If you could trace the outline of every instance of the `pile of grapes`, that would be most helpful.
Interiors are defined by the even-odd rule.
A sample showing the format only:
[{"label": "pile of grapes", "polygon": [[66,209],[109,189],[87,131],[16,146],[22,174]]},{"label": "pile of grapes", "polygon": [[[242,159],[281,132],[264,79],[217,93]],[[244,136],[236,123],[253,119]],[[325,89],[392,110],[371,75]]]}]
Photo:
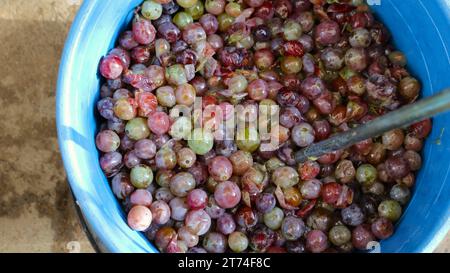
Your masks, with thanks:
[{"label": "pile of grapes", "polygon": [[[123,205],[130,228],[143,233],[160,251],[169,253],[228,252],[347,252],[366,249],[371,242],[388,238],[394,233],[394,223],[402,216],[402,209],[408,202],[416,173],[420,168],[422,143],[431,130],[431,120],[424,120],[405,129],[395,129],[381,136],[300,164],[293,159],[297,150],[364,123],[416,100],[421,88],[420,83],[405,69],[406,57],[389,43],[390,35],[387,29],[375,19],[364,1],[352,0],[205,0],[147,0],[137,7],[131,29],[122,33],[115,47],[100,62],[100,71],[105,80],[97,106],[102,122],[95,143],[101,152],[100,166],[111,182],[113,192]],[[280,144],[270,150],[261,149],[263,142],[257,130],[246,127],[243,139],[233,139],[222,133],[225,126],[218,126],[217,133],[194,125],[195,115],[180,115],[176,108],[192,109],[197,97],[202,99],[201,108],[213,106],[221,110],[220,121],[236,118],[234,111],[236,105],[250,106],[256,109],[266,106],[280,106],[279,119],[273,127]],[[203,122],[211,121],[211,117],[203,117]]]}]

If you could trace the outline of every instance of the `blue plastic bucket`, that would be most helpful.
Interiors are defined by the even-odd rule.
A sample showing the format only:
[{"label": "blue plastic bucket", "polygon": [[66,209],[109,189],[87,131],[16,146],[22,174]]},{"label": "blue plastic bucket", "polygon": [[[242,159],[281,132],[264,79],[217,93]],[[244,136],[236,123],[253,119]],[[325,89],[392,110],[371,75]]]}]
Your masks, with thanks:
[{"label": "blue plastic bucket", "polygon": [[[124,214],[114,196],[98,162],[98,153],[95,146],[96,121],[94,115],[96,102],[99,96],[100,78],[98,74],[98,62],[114,45],[118,35],[131,22],[133,10],[142,0],[117,0],[111,1],[85,0],[73,24],[62,57],[57,88],[57,123],[59,143],[66,171],[73,193],[91,232],[102,251],[115,252],[158,252],[153,245],[140,233],[131,230],[127,225]],[[432,133],[425,145],[423,168],[418,176],[412,200],[398,224],[395,235],[381,243],[381,252],[432,252],[450,228],[450,113],[435,118]],[[450,85],[450,0],[369,0],[377,14],[393,33],[395,43],[408,57],[409,67],[422,82],[424,96],[428,96]]]}]

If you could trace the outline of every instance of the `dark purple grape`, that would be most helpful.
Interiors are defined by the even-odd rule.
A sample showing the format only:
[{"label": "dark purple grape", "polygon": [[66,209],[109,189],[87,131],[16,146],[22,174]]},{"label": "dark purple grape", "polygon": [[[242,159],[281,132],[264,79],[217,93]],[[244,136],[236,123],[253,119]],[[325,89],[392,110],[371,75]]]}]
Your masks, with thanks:
[{"label": "dark purple grape", "polygon": [[285,19],[289,16],[292,11],[292,5],[290,1],[288,0],[277,0],[275,1],[274,2],[274,9],[276,14],[281,18]]},{"label": "dark purple grape", "polygon": [[[303,48],[305,52],[311,52],[315,47],[314,41],[312,37],[309,35],[305,34],[301,36],[298,41],[303,45]],[[305,65],[305,62],[303,62],[303,65]]]},{"label": "dark purple grape", "polygon": [[199,96],[203,95],[206,90],[207,90],[207,86],[206,82],[204,78],[198,75],[191,80],[190,84],[195,88],[196,92],[197,95]]},{"label": "dark purple grape", "polygon": [[366,250],[368,246],[369,243],[375,240],[374,236],[370,230],[370,226],[366,225],[358,225],[352,232],[352,243],[355,248],[362,250]]},{"label": "dark purple grape", "polygon": [[321,53],[321,59],[325,67],[330,70],[339,70],[343,67],[344,61],[344,55],[343,53],[340,49],[328,48]]},{"label": "dark purple grape", "polygon": [[394,179],[400,179],[406,176],[410,171],[409,164],[408,166],[408,161],[403,158],[405,157],[399,156],[389,157],[385,162],[386,170],[388,176]]},{"label": "dark purple grape", "polygon": [[219,59],[224,66],[232,68],[233,67],[239,68],[244,66],[248,64],[248,61],[249,55],[246,49],[239,49],[235,47],[224,47],[219,53]]},{"label": "dark purple grape", "polygon": [[297,105],[296,106],[298,110],[299,110],[301,114],[306,114],[310,108],[310,103],[308,99],[304,96],[303,95],[299,95],[299,101]]},{"label": "dark purple grape", "polygon": [[295,241],[287,241],[286,244],[286,248],[287,252],[292,253],[303,253],[306,251],[306,247],[304,242],[301,240],[297,240]]},{"label": "dark purple grape", "polygon": [[169,1],[168,3],[162,4],[163,12],[165,14],[172,15],[176,13],[179,10],[180,6],[175,2],[177,1]]},{"label": "dark purple grape", "polygon": [[123,165],[122,160],[122,156],[120,153],[116,152],[109,152],[100,157],[100,165],[103,171],[107,177],[111,177],[118,173],[122,167]]},{"label": "dark purple grape", "polygon": [[97,108],[99,112],[102,117],[108,120],[110,120],[114,118],[114,109],[113,111],[115,101],[111,98],[109,97],[105,97],[97,102]]},{"label": "dark purple grape", "polygon": [[300,95],[297,93],[290,90],[284,89],[277,94],[277,100],[278,104],[282,107],[293,107],[297,106],[300,102]]},{"label": "dark purple grape", "polygon": [[339,34],[341,33],[340,29],[339,24],[333,21],[329,20],[323,22],[316,26],[314,33],[315,37],[315,41],[319,44],[323,46],[325,46],[337,43],[340,39],[341,35]]},{"label": "dark purple grape", "polygon": [[281,109],[280,116],[280,124],[285,127],[287,128],[291,128],[297,125],[301,122],[303,121],[303,119],[302,115],[299,110],[295,107],[286,107]]},{"label": "dark purple grape", "polygon": [[147,63],[150,59],[150,48],[142,46],[138,46],[133,49],[131,53],[131,57],[134,63]]},{"label": "dark purple grape", "polygon": [[199,21],[207,35],[210,35],[216,33],[219,27],[219,23],[217,19],[214,15],[207,13],[202,16]]},{"label": "dark purple grape", "polygon": [[108,79],[107,82],[108,87],[112,89],[112,90],[116,90],[122,88],[122,80],[119,78],[115,79]]},{"label": "dark purple grape", "polygon": [[323,231],[317,230],[312,230],[306,234],[306,248],[310,251],[314,253],[320,253],[325,251],[328,247],[328,240],[327,236]]},{"label": "dark purple grape", "polygon": [[284,145],[284,146],[279,149],[278,148],[277,154],[278,158],[286,164],[290,166],[296,165],[294,149],[289,145]]},{"label": "dark purple grape", "polygon": [[[304,72],[309,76],[313,75],[316,71],[316,63],[314,58],[311,54],[307,53],[309,54],[305,54],[302,59],[303,65],[303,72]],[[314,96],[317,96],[317,94],[314,94]],[[306,86],[304,86],[308,88],[310,87]],[[305,93],[304,95],[306,96]],[[308,95],[307,97],[309,98]]]},{"label": "dark purple grape", "polygon": [[342,209],[341,214],[342,220],[345,224],[353,226],[357,226],[363,223],[365,219],[365,216],[363,212],[360,207],[355,204],[352,204],[352,205],[346,208]]},{"label": "dark purple grape", "polygon": [[253,29],[253,34],[256,41],[261,42],[265,42],[270,40],[271,38],[271,32],[270,28],[265,25],[259,25]]},{"label": "dark purple grape", "polygon": [[258,252],[265,252],[269,246],[270,247],[273,244],[275,235],[274,236],[274,231],[266,227],[255,230],[250,236],[249,239],[249,245],[252,250]]},{"label": "dark purple grape", "polygon": [[259,195],[258,195],[255,200],[255,206],[258,211],[262,213],[266,213],[270,211],[274,208],[276,204],[276,200],[274,195],[270,193],[263,193]]},{"label": "dark purple grape", "polygon": [[217,230],[223,234],[226,235],[228,235],[235,231],[236,227],[236,224],[234,220],[232,215],[228,213],[226,213],[217,219]]},{"label": "dark purple grape", "polygon": [[320,141],[326,139],[330,136],[331,132],[331,127],[328,121],[326,120],[317,120],[313,122],[313,126],[315,134],[315,139],[316,141]]},{"label": "dark purple grape", "polygon": [[378,239],[383,240],[388,238],[392,235],[394,231],[394,227],[391,221],[385,218],[381,217],[372,222],[371,229],[372,232]]},{"label": "dark purple grape", "polygon": [[176,41],[181,38],[181,32],[176,25],[171,22],[164,22],[166,23],[161,23],[158,27],[158,32],[161,37],[170,43],[172,43]]},{"label": "dark purple grape", "polygon": [[311,10],[312,6],[312,4],[310,0],[295,0],[291,2],[293,2],[293,6],[295,11],[303,12],[306,11]]},{"label": "dark purple grape", "polygon": [[173,43],[171,47],[172,51],[172,52],[177,53],[178,53],[185,50],[188,46],[186,42],[182,40],[177,40],[177,41]]},{"label": "dark purple grape", "polygon": [[135,150],[133,150],[126,153],[123,159],[124,163],[127,168],[131,169],[136,166],[140,164],[141,163],[141,159],[137,156]]},{"label": "dark purple grape", "polygon": [[[358,203],[364,214],[370,217],[374,216],[377,212],[378,206],[380,202],[376,196],[372,194],[364,194],[360,199]],[[353,199],[358,199],[356,195]]]},{"label": "dark purple grape", "polygon": [[120,149],[123,151],[128,151],[133,149],[136,141],[131,139],[125,133],[120,140]]},{"label": "dark purple grape", "polygon": [[130,50],[139,45],[139,43],[134,39],[132,31],[126,31],[120,36],[119,41],[119,45],[123,48],[127,50]]},{"label": "dark purple grape", "polygon": [[315,76],[309,76],[302,82],[301,87],[302,94],[308,98],[308,99],[313,100],[317,99],[326,89],[324,82],[319,78]]},{"label": "dark purple grape", "polygon": [[154,20],[153,21],[154,26],[157,28],[162,24],[169,22],[172,22],[172,18],[171,16],[167,14],[162,14],[164,15],[161,15],[158,19]]},{"label": "dark purple grape", "polygon": [[305,225],[302,219],[292,216],[288,216],[282,220],[281,230],[283,235],[288,241],[292,241],[297,240],[304,234],[305,230]]},{"label": "dark purple grape", "polygon": [[176,62],[179,63],[186,65],[187,64],[196,64],[197,60],[197,55],[194,51],[190,49],[187,49],[176,54]]}]

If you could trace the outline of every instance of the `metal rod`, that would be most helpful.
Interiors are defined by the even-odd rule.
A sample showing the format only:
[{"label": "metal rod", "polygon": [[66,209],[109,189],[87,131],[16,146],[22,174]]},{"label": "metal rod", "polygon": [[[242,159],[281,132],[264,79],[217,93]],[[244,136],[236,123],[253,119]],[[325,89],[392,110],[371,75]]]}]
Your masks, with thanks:
[{"label": "metal rod", "polygon": [[423,99],[419,101],[396,110],[355,128],[342,133],[337,134],[323,141],[311,145],[299,151],[295,155],[295,160],[300,163],[306,161],[310,158],[316,158],[331,152],[349,147],[361,141],[378,136],[393,129],[407,126],[436,115],[450,109],[450,88],[435,95]]}]

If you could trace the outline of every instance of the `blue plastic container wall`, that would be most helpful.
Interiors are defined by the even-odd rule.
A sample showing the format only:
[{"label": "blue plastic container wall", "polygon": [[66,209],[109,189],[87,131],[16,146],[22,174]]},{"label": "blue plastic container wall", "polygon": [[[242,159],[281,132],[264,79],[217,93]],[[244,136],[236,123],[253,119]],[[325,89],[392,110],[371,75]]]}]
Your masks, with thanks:
[{"label": "blue plastic container wall", "polygon": [[[95,146],[96,121],[94,115],[96,102],[99,96],[100,78],[98,72],[98,62],[113,46],[119,34],[131,20],[133,10],[142,0],[85,0],[74,22],[67,40],[61,63],[57,89],[57,125],[60,148],[70,185],[90,230],[102,251],[113,252],[157,252],[156,248],[140,233],[131,230],[127,225],[124,213],[116,200],[98,163],[98,153]],[[450,125],[450,113],[434,118],[432,133],[425,146],[423,168],[418,175],[413,197],[398,225],[394,236],[381,243],[381,252],[432,252],[450,228]],[[393,34],[395,44],[407,55],[409,67],[423,84],[423,95],[428,96],[450,85],[450,0],[369,0],[378,16],[388,27]]]}]

